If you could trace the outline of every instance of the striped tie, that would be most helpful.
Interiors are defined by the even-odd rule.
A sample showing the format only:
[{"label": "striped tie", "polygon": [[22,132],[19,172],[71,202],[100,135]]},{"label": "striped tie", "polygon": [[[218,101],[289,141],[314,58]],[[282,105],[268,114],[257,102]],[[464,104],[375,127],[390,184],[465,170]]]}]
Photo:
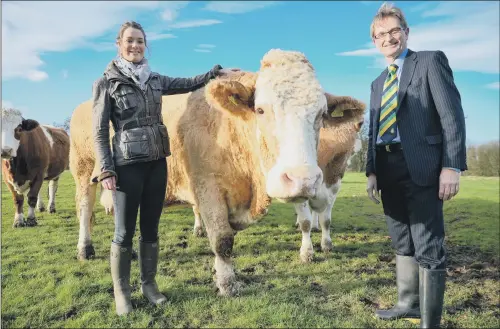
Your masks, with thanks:
[{"label": "striped tie", "polygon": [[388,67],[389,73],[384,84],[379,123],[379,135],[384,142],[388,143],[396,137],[396,115],[398,88],[398,81],[396,71],[397,73],[398,65],[392,64]]}]

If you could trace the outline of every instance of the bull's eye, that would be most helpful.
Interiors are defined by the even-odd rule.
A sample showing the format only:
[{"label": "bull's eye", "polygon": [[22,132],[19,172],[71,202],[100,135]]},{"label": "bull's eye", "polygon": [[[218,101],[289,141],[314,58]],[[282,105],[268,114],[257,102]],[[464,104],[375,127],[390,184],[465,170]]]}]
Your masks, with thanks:
[{"label": "bull's eye", "polygon": [[260,114],[264,114],[264,110],[261,108],[257,108],[257,113]]}]

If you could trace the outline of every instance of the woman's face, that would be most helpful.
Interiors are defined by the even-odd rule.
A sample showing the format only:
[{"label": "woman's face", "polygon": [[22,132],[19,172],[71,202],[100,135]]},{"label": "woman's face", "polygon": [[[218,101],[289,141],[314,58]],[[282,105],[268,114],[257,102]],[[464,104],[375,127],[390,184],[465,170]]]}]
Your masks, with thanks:
[{"label": "woman's face", "polygon": [[145,44],[144,36],[141,30],[130,27],[124,31],[120,41],[118,45],[121,56],[128,61],[135,63],[139,62],[144,58]]}]

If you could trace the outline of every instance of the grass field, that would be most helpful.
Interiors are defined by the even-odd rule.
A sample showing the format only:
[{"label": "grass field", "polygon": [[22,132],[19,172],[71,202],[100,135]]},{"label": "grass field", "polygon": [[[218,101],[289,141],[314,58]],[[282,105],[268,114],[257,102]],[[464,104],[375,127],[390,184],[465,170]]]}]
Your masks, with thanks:
[{"label": "grass field", "polygon": [[[417,328],[418,324],[404,320],[384,322],[373,317],[375,308],[391,306],[396,297],[394,261],[381,206],[373,204],[366,196],[364,175],[351,173],[346,175],[333,212],[332,235],[335,250],[327,255],[320,251],[320,233],[312,233],[316,259],[310,264],[302,264],[299,259],[301,235],[293,226],[295,221],[293,207],[281,204],[273,204],[267,216],[259,223],[236,235],[234,251],[238,279],[245,284],[240,297],[230,298],[216,297],[211,270],[213,258],[206,238],[195,238],[192,234],[193,218],[191,208],[180,205],[166,207],[160,223],[160,261],[157,279],[160,289],[169,299],[168,305],[151,307],[139,292],[139,270],[137,261],[132,262],[133,303],[136,309],[131,315],[122,319],[115,315],[112,285],[108,263],[109,247],[114,227],[112,217],[106,216],[100,206],[96,208],[97,221],[92,236],[97,258],[86,262],[76,261],[79,224],[76,219],[74,201],[74,184],[70,172],[65,172],[57,194],[57,214],[38,213],[38,227],[12,229],[14,210],[8,190],[2,182],[1,306],[2,328],[91,327],[312,327]],[[495,178],[462,177],[460,195],[445,204],[447,247],[449,254],[448,277],[443,319],[443,327],[464,328],[500,327],[499,276],[499,180]]]}]

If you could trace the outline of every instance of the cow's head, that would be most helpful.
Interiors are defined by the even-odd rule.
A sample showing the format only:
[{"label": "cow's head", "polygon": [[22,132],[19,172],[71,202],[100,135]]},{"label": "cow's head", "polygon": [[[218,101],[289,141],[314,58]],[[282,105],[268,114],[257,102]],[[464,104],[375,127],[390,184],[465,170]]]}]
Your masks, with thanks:
[{"label": "cow's head", "polygon": [[37,121],[23,118],[21,113],[19,110],[2,108],[2,140],[1,159],[8,159],[12,157],[16,157],[19,148],[23,133],[30,131],[39,126]]},{"label": "cow's head", "polygon": [[[320,128],[328,121],[332,119],[327,104],[327,98],[316,76],[312,66],[303,54],[293,51],[271,50],[262,58],[260,71],[256,74],[245,72],[237,77],[212,80],[206,88],[206,98],[208,103],[219,110],[239,118],[255,129],[259,151],[260,165],[266,179],[266,190],[270,197],[286,202],[297,202],[320,197],[323,178],[322,172],[317,163],[317,148]],[[344,102],[340,101],[335,106],[342,106]]]},{"label": "cow's head", "polygon": [[366,107],[364,103],[347,96],[336,96],[326,93],[328,108],[327,114],[328,120],[324,120],[324,128],[321,133],[322,137],[326,140],[319,156],[320,163],[324,165],[332,160],[334,156],[347,153],[350,154],[355,151],[356,139],[360,130],[364,123],[364,116]]}]

